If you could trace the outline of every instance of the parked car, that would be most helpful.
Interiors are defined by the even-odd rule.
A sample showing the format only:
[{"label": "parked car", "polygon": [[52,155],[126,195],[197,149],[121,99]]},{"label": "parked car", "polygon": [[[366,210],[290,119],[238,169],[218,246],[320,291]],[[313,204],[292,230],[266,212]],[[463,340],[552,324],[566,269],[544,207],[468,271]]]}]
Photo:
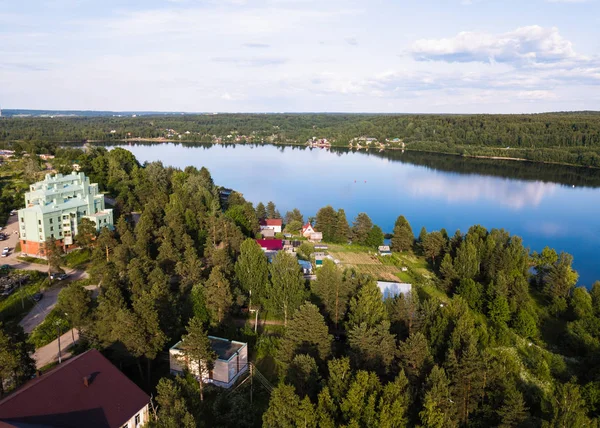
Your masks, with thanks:
[{"label": "parked car", "polygon": [[60,281],[66,279],[68,276],[69,275],[63,272],[64,273],[52,273],[50,274],[50,278],[53,280],[58,280]]},{"label": "parked car", "polygon": [[39,292],[33,295],[33,299],[35,302],[39,302],[43,297],[43,294]]},{"label": "parked car", "polygon": [[9,247],[5,247],[0,255],[0,256],[5,257],[7,257],[8,256],[10,251]]},{"label": "parked car", "polygon": [[17,214],[17,210],[11,210],[10,213],[11,217],[13,215],[16,215]]}]

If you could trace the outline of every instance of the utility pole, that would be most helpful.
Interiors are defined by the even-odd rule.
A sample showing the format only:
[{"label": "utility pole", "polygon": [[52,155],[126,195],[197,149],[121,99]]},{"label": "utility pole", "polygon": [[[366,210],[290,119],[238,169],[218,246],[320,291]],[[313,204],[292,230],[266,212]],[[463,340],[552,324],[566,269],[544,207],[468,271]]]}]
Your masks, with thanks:
[{"label": "utility pole", "polygon": [[60,320],[58,320],[56,321],[58,336],[58,356],[59,364],[61,364],[62,363],[61,352],[60,338],[61,334],[60,329]]},{"label": "utility pole", "polygon": [[22,278],[19,274],[19,292],[21,296],[22,309],[24,309],[24,301],[22,289]]},{"label": "utility pole", "polygon": [[248,363],[250,370],[250,379],[251,384],[250,395],[250,402],[252,406],[253,400],[253,368],[252,363]]}]

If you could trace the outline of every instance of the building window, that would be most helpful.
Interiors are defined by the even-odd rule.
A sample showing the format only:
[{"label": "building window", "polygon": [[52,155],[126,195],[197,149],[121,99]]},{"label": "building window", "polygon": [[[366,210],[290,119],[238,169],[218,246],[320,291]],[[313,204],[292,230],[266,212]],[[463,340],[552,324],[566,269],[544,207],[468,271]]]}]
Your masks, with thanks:
[{"label": "building window", "polygon": [[62,232],[59,231],[59,237],[62,237]]},{"label": "building window", "polygon": [[50,228],[51,233],[53,230],[54,232],[54,229],[52,225]]},{"label": "building window", "polygon": [[141,421],[141,418],[139,413],[135,415],[135,420],[134,418],[135,424],[136,427],[140,425]]},{"label": "building window", "polygon": [[51,218],[49,218],[49,224],[53,224],[53,219]]},{"label": "building window", "polygon": [[41,233],[42,232],[42,228],[39,228],[39,232]]},{"label": "building window", "polygon": [[51,238],[54,239],[55,238],[54,233],[51,233]]},{"label": "building window", "polygon": [[38,220],[38,224],[41,225],[41,220]]},{"label": "building window", "polygon": [[24,219],[25,218],[21,217],[21,222],[24,223]]}]

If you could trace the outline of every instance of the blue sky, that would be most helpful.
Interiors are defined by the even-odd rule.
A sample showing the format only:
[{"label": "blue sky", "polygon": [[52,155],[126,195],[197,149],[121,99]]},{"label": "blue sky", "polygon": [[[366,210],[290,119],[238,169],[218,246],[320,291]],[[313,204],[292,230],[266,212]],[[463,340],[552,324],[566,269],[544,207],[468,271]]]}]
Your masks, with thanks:
[{"label": "blue sky", "polygon": [[409,0],[164,0],[124,1],[68,0],[26,1],[0,0],[0,104],[3,108],[249,112],[312,111],[377,112],[513,113],[573,110],[600,110],[600,0]]}]

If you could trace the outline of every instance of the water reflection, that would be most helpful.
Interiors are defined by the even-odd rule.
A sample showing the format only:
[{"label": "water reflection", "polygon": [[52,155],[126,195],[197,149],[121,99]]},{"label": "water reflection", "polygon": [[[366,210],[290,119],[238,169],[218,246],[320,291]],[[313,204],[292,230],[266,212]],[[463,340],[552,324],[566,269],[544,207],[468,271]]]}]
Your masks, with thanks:
[{"label": "water reflection", "polygon": [[553,183],[516,181],[512,180],[505,180],[489,177],[474,177],[470,175],[453,175],[447,174],[441,175],[436,174],[425,177],[421,176],[406,178],[406,185],[410,193],[415,196],[441,199],[450,202],[472,202],[483,200],[494,202],[511,208],[515,210],[520,210],[527,206],[536,207],[541,203],[544,197],[555,193],[557,185]]}]

